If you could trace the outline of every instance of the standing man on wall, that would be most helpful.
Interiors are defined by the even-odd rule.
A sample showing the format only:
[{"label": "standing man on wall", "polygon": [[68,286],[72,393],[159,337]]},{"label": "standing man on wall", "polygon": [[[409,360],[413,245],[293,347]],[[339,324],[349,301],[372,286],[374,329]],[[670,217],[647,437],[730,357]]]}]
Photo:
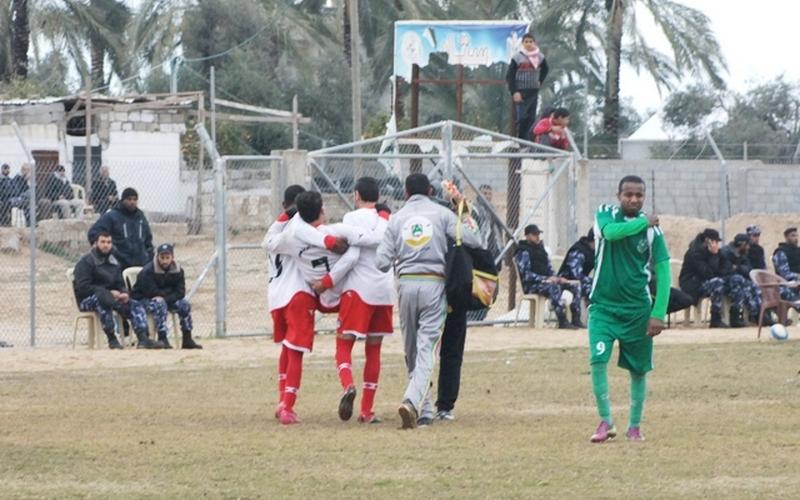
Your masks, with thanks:
[{"label": "standing man on wall", "polygon": [[522,47],[512,58],[506,75],[506,79],[515,107],[517,130],[517,136],[522,139],[531,141],[531,129],[535,121],[538,102],[538,94],[542,84],[546,78],[549,71],[547,61],[536,43],[534,36],[530,33],[526,33],[522,39]]}]

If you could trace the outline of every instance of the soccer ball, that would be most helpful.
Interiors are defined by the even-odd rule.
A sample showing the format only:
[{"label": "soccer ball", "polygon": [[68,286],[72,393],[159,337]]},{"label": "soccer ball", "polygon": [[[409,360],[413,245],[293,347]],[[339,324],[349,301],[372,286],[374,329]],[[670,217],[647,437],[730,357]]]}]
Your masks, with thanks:
[{"label": "soccer ball", "polygon": [[780,341],[787,340],[789,336],[788,332],[785,326],[779,323],[776,323],[770,327],[770,333],[772,338]]}]

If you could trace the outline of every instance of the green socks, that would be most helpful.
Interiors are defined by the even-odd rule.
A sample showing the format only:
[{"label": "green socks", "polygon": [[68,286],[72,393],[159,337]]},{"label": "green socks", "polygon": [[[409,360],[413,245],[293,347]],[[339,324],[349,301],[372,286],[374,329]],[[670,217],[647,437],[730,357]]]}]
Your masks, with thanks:
[{"label": "green socks", "polygon": [[607,367],[606,363],[591,364],[592,388],[596,401],[598,412],[601,419],[605,421],[610,425],[613,425],[611,414],[610,402],[608,386]]},{"label": "green socks", "polygon": [[631,371],[630,376],[631,398],[629,424],[629,428],[634,427],[639,427],[643,411],[644,404],[646,397],[646,375],[642,374],[635,374]]}]

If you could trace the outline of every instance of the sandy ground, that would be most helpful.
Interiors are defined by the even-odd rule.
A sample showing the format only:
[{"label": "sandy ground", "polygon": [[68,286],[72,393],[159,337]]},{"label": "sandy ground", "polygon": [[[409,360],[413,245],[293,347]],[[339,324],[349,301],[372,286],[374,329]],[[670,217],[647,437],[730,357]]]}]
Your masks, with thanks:
[{"label": "sandy ground", "polygon": [[[107,349],[89,350],[83,345],[74,350],[61,347],[49,347],[0,349],[0,372],[85,370],[150,366],[166,369],[170,367],[205,367],[217,365],[256,363],[266,358],[277,358],[278,350],[268,337],[244,337],[223,339],[203,339],[204,349],[199,351],[170,350],[166,351],[149,351],[130,349],[111,351]],[[549,349],[583,347],[586,343],[587,330],[563,331],[552,329],[533,330],[526,327],[475,327],[468,330],[466,350],[470,352],[512,351],[522,349]],[[718,330],[674,328],[664,331],[656,340],[656,344],[708,344],[724,342],[756,342],[756,328]],[[317,335],[314,353],[309,357],[315,361],[332,359],[335,345],[333,335]],[[384,353],[402,353],[401,336],[397,333],[384,342]],[[768,331],[762,331],[762,342],[771,342]],[[360,356],[361,349],[355,348],[355,356]]]}]

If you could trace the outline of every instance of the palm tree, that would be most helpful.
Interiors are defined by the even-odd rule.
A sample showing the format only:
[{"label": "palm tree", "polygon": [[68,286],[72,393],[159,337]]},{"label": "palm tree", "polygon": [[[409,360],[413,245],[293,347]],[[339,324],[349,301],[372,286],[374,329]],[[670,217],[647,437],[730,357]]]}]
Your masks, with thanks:
[{"label": "palm tree", "polygon": [[30,29],[29,27],[28,4],[28,0],[11,0],[11,12],[12,32],[11,47],[13,74],[20,78],[26,78],[28,73],[28,53]]}]

